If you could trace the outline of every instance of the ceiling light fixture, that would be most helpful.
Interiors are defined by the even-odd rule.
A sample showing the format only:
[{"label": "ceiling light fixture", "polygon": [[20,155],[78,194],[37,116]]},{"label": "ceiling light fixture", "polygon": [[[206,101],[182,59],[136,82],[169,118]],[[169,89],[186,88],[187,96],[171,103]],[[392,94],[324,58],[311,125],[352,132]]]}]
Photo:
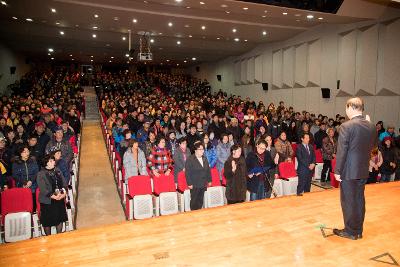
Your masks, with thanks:
[{"label": "ceiling light fixture", "polygon": [[26,18],[26,21],[31,22],[34,20],[30,18]]},{"label": "ceiling light fixture", "polygon": [[154,43],[154,39],[150,39],[150,43]]},{"label": "ceiling light fixture", "polygon": [[294,16],[296,17],[300,17],[302,15],[300,14],[295,14]]},{"label": "ceiling light fixture", "polygon": [[175,0],[175,2],[179,2],[178,3],[182,2],[182,0]]},{"label": "ceiling light fixture", "polygon": [[54,60],[54,57],[52,57],[51,60]]},{"label": "ceiling light fixture", "polygon": [[185,60],[182,62],[187,63],[187,61]]},{"label": "ceiling light fixture", "polygon": [[217,40],[220,40],[220,37],[217,37]]},{"label": "ceiling light fixture", "polygon": [[92,62],[93,62],[93,59],[89,60]]},{"label": "ceiling light fixture", "polygon": [[186,28],[189,28],[191,26],[187,24],[183,26]]},{"label": "ceiling light fixture", "polygon": [[96,34],[92,34],[92,37],[95,38],[98,36]]},{"label": "ceiling light fixture", "polygon": [[181,41],[177,41],[177,45],[180,45],[181,43]]},{"label": "ceiling light fixture", "polygon": [[192,8],[190,6],[186,6],[187,10],[188,9]]},{"label": "ceiling light fixture", "polygon": [[222,8],[226,8],[229,7],[225,4],[222,4],[221,6]]},{"label": "ceiling light fixture", "polygon": [[91,55],[91,59],[92,58],[95,56]]},{"label": "ceiling light fixture", "polygon": [[126,57],[129,57],[129,54],[125,54]]},{"label": "ceiling light fixture", "polygon": [[244,42],[247,42],[249,40],[245,39]]},{"label": "ceiling light fixture", "polygon": [[97,18],[100,16],[98,14],[94,14],[94,17]]},{"label": "ceiling light fixture", "polygon": [[1,4],[5,6],[7,6],[7,3],[5,1],[1,1]]},{"label": "ceiling light fixture", "polygon": [[133,23],[137,23],[137,19],[133,19],[132,21]]},{"label": "ceiling light fixture", "polygon": [[111,62],[113,61],[109,60],[110,63],[113,63]]},{"label": "ceiling light fixture", "polygon": [[19,19],[18,18],[14,16],[12,18],[15,20]]},{"label": "ceiling light fixture", "polygon": [[125,41],[126,39],[125,35],[124,37],[123,35],[122,40]]},{"label": "ceiling light fixture", "polygon": [[119,19],[119,17],[114,17],[114,19],[113,17],[114,21],[118,21]]},{"label": "ceiling light fixture", "polygon": [[230,14],[230,11],[224,11],[228,14]]},{"label": "ceiling light fixture", "polygon": [[245,10],[248,10],[248,7],[244,7],[241,9]]},{"label": "ceiling light fixture", "polygon": [[196,57],[192,57],[192,61],[196,61],[197,60]]},{"label": "ceiling light fixture", "polygon": [[95,30],[99,28],[97,26],[93,26],[93,27],[91,28]]},{"label": "ceiling light fixture", "polygon": [[323,20],[323,17],[319,17],[318,20]]},{"label": "ceiling light fixture", "polygon": [[308,19],[313,19],[315,17],[311,14],[310,14],[308,15],[307,16]]},{"label": "ceiling light fixture", "polygon": [[234,28],[233,30],[232,28],[232,32],[235,33],[238,31]]},{"label": "ceiling light fixture", "polygon": [[266,15],[262,15],[262,18],[266,18],[267,16]]},{"label": "ceiling light fixture", "polygon": [[187,37],[191,38],[194,36],[190,35]]},{"label": "ceiling light fixture", "polygon": [[170,21],[168,24],[169,27],[172,27],[173,25],[172,21],[171,23]]},{"label": "ceiling light fixture", "polygon": [[288,13],[286,12],[281,13],[284,15],[288,15]]},{"label": "ceiling light fixture", "polygon": [[262,33],[264,36],[268,34],[266,33],[268,32],[264,31]]},{"label": "ceiling light fixture", "polygon": [[204,2],[200,2],[200,5],[204,5],[205,3]]},{"label": "ceiling light fixture", "polygon": [[202,27],[201,25],[201,29],[204,30],[206,29],[206,26],[203,25]]},{"label": "ceiling light fixture", "polygon": [[65,34],[64,31],[60,31],[60,35],[64,35]]},{"label": "ceiling light fixture", "polygon": [[51,54],[52,53],[48,53],[49,57]]},{"label": "ceiling light fixture", "polygon": [[71,60],[74,61],[73,57]]},{"label": "ceiling light fixture", "polygon": [[48,48],[48,50],[50,53],[54,52],[54,49],[52,48]]},{"label": "ceiling light fixture", "polygon": [[167,59],[166,62],[169,62],[171,60]]},{"label": "ceiling light fixture", "polygon": [[54,24],[59,25],[60,25],[60,22],[57,22]]},{"label": "ceiling light fixture", "polygon": [[114,57],[112,56],[109,58],[114,59]]},{"label": "ceiling light fixture", "polygon": [[51,8],[51,12],[54,13],[56,13],[56,9],[55,8]]},{"label": "ceiling light fixture", "polygon": [[239,38],[235,38],[234,41],[239,42],[241,40]]},{"label": "ceiling light fixture", "polygon": [[70,58],[71,57],[74,55],[70,54]]}]

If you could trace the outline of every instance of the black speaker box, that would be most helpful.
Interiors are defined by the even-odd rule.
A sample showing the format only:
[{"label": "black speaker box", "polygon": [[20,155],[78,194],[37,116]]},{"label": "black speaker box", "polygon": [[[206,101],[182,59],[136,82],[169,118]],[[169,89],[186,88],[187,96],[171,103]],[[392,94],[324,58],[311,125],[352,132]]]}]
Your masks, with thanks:
[{"label": "black speaker box", "polygon": [[196,68],[197,73],[198,72],[200,71],[200,67],[198,65]]},{"label": "black speaker box", "polygon": [[337,80],[337,89],[340,89],[340,80]]},{"label": "black speaker box", "polygon": [[16,68],[17,67],[13,66],[11,67],[10,68],[10,74],[15,74],[16,70]]},{"label": "black speaker box", "polygon": [[217,80],[220,81],[222,80],[222,76],[221,75],[217,75]]},{"label": "black speaker box", "polygon": [[330,97],[330,89],[328,88],[321,88],[322,98],[329,99]]},{"label": "black speaker box", "polygon": [[263,90],[268,91],[268,83],[262,83],[262,86]]}]

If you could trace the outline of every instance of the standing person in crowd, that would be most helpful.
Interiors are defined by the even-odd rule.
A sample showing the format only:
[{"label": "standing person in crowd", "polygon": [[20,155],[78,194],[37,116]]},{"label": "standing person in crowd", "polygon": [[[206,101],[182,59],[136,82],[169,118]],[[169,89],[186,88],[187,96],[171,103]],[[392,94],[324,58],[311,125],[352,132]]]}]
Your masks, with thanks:
[{"label": "standing person in crowd", "polygon": [[179,129],[177,129],[176,139],[180,139],[180,138],[188,136],[187,135],[186,128],[186,124],[183,120],[179,125]]},{"label": "standing person in crowd", "polygon": [[155,145],[152,149],[150,154],[147,159],[147,165],[151,172],[151,175],[153,175],[157,177],[163,174],[167,176],[170,174],[173,169],[173,164],[172,166],[173,161],[171,157],[170,153],[166,147],[166,141],[165,137],[161,136],[156,140]]},{"label": "standing person in crowd", "polygon": [[40,154],[39,148],[38,145],[38,139],[37,134],[33,133],[29,135],[27,143],[30,151],[30,155],[36,159],[39,160],[43,159],[42,158]]},{"label": "standing person in crowd", "polygon": [[251,132],[251,128],[248,126],[246,126],[244,130],[244,134],[241,139],[241,146],[243,149],[243,154],[245,158],[246,158],[249,152],[253,151],[254,147],[254,139]]},{"label": "standing person in crowd", "polygon": [[195,151],[194,150],[194,145],[196,142],[201,140],[200,136],[198,134],[196,129],[196,125],[192,124],[191,123],[189,132],[186,137],[187,143],[187,145],[191,152]]},{"label": "standing person in crowd", "polygon": [[[18,150],[18,154],[12,164],[12,176],[15,180],[16,184],[16,187],[30,188],[32,192],[33,196],[33,200],[35,200],[35,194],[37,186],[36,178],[39,171],[39,167],[36,160],[32,157],[30,155],[29,147],[26,145],[22,145]],[[33,201],[35,207],[36,207],[35,202],[37,201]]]},{"label": "standing person in crowd", "polygon": [[312,145],[309,144],[310,138],[310,134],[305,132],[301,135],[302,144],[297,147],[296,154],[298,165],[297,170],[298,178],[297,195],[302,196],[306,192],[310,192],[311,185],[311,181],[315,166],[315,153]]},{"label": "standing person in crowd", "polygon": [[244,202],[246,198],[247,184],[247,174],[246,163],[242,154],[242,150],[240,146],[236,144],[231,147],[231,154],[227,160],[224,165],[224,173],[227,182],[226,187],[226,196],[228,204],[232,204]]},{"label": "standing person in crowd", "polygon": [[[326,124],[323,122],[321,122],[319,126],[319,130],[314,134],[315,143],[316,147],[316,149],[321,149],[323,146],[323,142],[324,138],[328,136],[326,129]],[[333,133],[334,135],[334,130]]]},{"label": "standing person in crowd", "polygon": [[120,155],[122,158],[124,154],[128,148],[131,140],[135,138],[132,135],[132,134],[131,130],[127,129],[126,128],[123,132],[123,139],[120,143],[119,150]]},{"label": "standing person in crowd", "polygon": [[61,172],[66,184],[68,185],[71,177],[71,173],[70,168],[68,164],[62,157],[62,151],[59,149],[54,150],[56,151],[52,151],[51,155],[54,157],[56,164],[56,166]]},{"label": "standing person in crowd", "polygon": [[205,155],[209,163],[210,168],[214,168],[216,164],[217,160],[217,154],[215,146],[210,142],[210,139],[208,134],[204,134],[203,141],[205,153]]},{"label": "standing person in crowd", "polygon": [[273,115],[271,123],[268,126],[268,133],[272,138],[273,140],[277,139],[280,135],[282,130],[282,126],[280,122],[277,114],[276,114],[274,115]]},{"label": "standing person in crowd", "polygon": [[55,166],[56,164],[55,159],[53,155],[46,155],[43,160],[43,169],[38,173],[37,178],[38,186],[40,190],[39,196],[40,208],[40,222],[44,229],[46,235],[51,235],[51,227],[55,225],[57,233],[62,233],[62,223],[68,220],[65,205],[65,199],[67,192],[67,185],[59,169]]},{"label": "standing person in crowd", "polygon": [[395,138],[395,127],[392,125],[388,125],[387,128],[387,130],[379,135],[379,141],[381,142],[383,141],[385,137],[389,137],[393,139]]},{"label": "standing person in crowd", "polygon": [[382,121],[378,121],[376,124],[376,129],[379,137],[380,133],[381,134],[385,132],[385,127],[384,129],[383,123]]},{"label": "standing person in crowd", "polygon": [[156,139],[157,137],[154,131],[152,130],[151,129],[148,133],[148,137],[146,141],[143,143],[142,143],[141,147],[145,154],[146,158],[148,158],[152,150],[156,143]]},{"label": "standing person in crowd", "polygon": [[394,173],[396,168],[395,148],[392,144],[393,140],[391,137],[387,136],[383,139],[382,146],[381,152],[382,151],[383,162],[380,168],[381,178],[380,182],[389,182],[391,178],[391,177]]},{"label": "standing person in crowd", "polygon": [[292,158],[294,153],[290,142],[287,139],[286,133],[282,131],[278,139],[275,143],[275,146],[276,150],[279,154],[279,162],[284,162],[284,161],[288,162],[292,162]]},{"label": "standing person in crowd", "polygon": [[211,170],[209,166],[208,162],[204,154],[204,145],[200,142],[196,142],[194,146],[194,154],[190,155],[185,164],[185,169],[187,184],[190,190],[191,198],[190,202],[190,206],[191,210],[197,210],[202,208],[204,200],[204,194],[206,190],[207,186],[211,186]]},{"label": "standing person in crowd", "polygon": [[308,126],[310,125],[305,122],[303,122],[302,129],[303,130],[299,131],[298,136],[298,143],[301,144],[302,142],[301,136],[302,137],[304,133],[307,133],[309,136],[309,143],[312,145],[314,145],[314,139],[312,134],[310,133],[309,129],[310,127]]},{"label": "standing person in crowd", "polygon": [[374,147],[376,148],[372,149],[369,164],[369,176],[367,182],[367,184],[372,183],[376,183],[377,181],[377,177],[379,173],[380,166],[382,165],[383,161],[382,153],[379,151],[378,147]]},{"label": "standing person in crowd", "polygon": [[265,180],[271,178],[266,176],[270,175],[269,174],[269,170],[274,166],[274,163],[270,153],[265,153],[267,146],[265,140],[259,140],[256,144],[255,151],[249,153],[246,159],[246,163],[247,171],[249,179],[248,178],[247,188],[250,193],[250,201],[264,199],[266,196],[266,192],[271,190],[269,183]]},{"label": "standing person in crowd", "polygon": [[230,124],[227,129],[227,132],[233,135],[234,143],[240,143],[240,140],[242,136],[242,130],[239,126],[238,123],[238,119],[234,118],[232,118],[230,122]]},{"label": "standing person in crowd", "polygon": [[219,173],[220,177],[221,181],[222,179],[221,173],[224,166],[225,161],[227,160],[230,154],[230,152],[231,144],[227,141],[229,141],[228,136],[226,133],[222,133],[224,134],[221,134],[221,139],[217,146],[216,151],[217,149],[217,158],[216,167]]},{"label": "standing person in crowd", "polygon": [[35,123],[35,133],[37,134],[38,138],[38,145],[39,155],[38,159],[44,158],[46,147],[50,140],[50,136],[46,133],[46,129],[45,124],[41,121]]},{"label": "standing person in crowd", "polygon": [[170,152],[172,156],[174,156],[178,143],[176,138],[176,134],[175,131],[171,130],[170,130],[167,135],[168,137],[167,148]]},{"label": "standing person in crowd", "polygon": [[126,151],[123,156],[123,167],[125,170],[125,175],[126,179],[128,179],[133,176],[144,175],[148,175],[146,166],[146,158],[144,152],[139,148],[139,144],[138,141],[132,139],[129,143],[128,149]]},{"label": "standing person in crowd", "polygon": [[138,131],[136,135],[136,139],[140,144],[144,144],[148,139],[148,137],[150,129],[150,121],[146,120]]},{"label": "standing person in crowd", "polygon": [[62,152],[63,158],[68,162],[66,163],[70,164],[74,156],[73,153],[72,148],[69,142],[64,140],[63,137],[63,129],[61,126],[57,126],[54,130],[54,135],[53,139],[49,141],[46,147],[46,154],[50,154],[50,151],[54,151],[56,147],[56,149],[60,149]]},{"label": "standing person in crowd", "polygon": [[322,140],[322,150],[321,148],[323,159],[323,163],[324,161],[323,168],[321,174],[321,184],[327,182],[329,177],[329,174],[332,170],[332,160],[336,157],[337,143],[336,139],[335,138],[335,132],[333,128],[329,128],[327,136]]},{"label": "standing person in crowd", "polygon": [[273,160],[273,164],[270,167],[268,172],[268,176],[269,182],[266,186],[266,190],[265,195],[266,198],[270,198],[272,193],[272,188],[269,186],[272,185],[273,187],[275,179],[279,179],[278,167],[279,161],[279,153],[277,153],[276,149],[273,145],[273,141],[271,136],[267,135],[269,136],[266,136],[265,141],[267,145],[265,153],[270,155],[271,159]]},{"label": "standing person in crowd", "polygon": [[363,102],[359,97],[348,99],[346,106],[346,114],[350,120],[344,123],[340,126],[335,171],[335,179],[340,182],[341,203],[345,227],[344,229],[334,229],[333,233],[338,236],[354,240],[362,238],[363,226],[365,215],[365,198],[364,196],[365,184],[369,175],[368,170],[371,150],[377,145],[376,139],[377,135],[375,126],[363,117],[364,106]]},{"label": "standing person in crowd", "polygon": [[175,151],[175,153],[173,157],[174,163],[174,175],[175,183],[178,183],[178,173],[185,170],[185,164],[187,159],[191,154],[188,148],[187,147],[187,141],[185,137],[181,137],[178,141],[177,140],[178,146]]}]

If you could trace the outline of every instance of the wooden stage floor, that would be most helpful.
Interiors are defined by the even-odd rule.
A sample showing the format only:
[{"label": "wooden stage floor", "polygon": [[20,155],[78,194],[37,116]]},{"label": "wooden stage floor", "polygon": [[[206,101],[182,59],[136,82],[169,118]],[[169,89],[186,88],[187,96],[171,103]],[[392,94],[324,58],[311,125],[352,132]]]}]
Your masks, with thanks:
[{"label": "wooden stage floor", "polygon": [[[367,205],[364,238],[356,241],[330,236],[331,230],[325,229],[327,237],[323,236],[320,227],[324,226],[328,228],[342,227],[342,216],[339,201],[339,189],[312,193],[300,197],[294,196],[253,202],[140,221],[133,221],[100,227],[83,229],[68,233],[0,246],[0,266],[59,266],[63,265],[82,266],[247,266],[390,266],[386,262],[394,263],[390,257],[400,263],[400,181],[386,184],[368,185],[366,189]],[[370,259],[386,253],[390,255],[378,257],[376,261]]]}]

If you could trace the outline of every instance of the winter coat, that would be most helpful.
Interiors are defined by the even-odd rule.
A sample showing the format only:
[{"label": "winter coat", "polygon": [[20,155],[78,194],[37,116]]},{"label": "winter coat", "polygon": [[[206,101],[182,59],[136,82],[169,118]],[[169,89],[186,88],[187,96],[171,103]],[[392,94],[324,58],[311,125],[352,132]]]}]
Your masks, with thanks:
[{"label": "winter coat", "polygon": [[138,158],[137,162],[135,161],[133,157],[133,152],[132,154],[131,149],[126,150],[123,157],[123,166],[125,170],[125,177],[126,179],[133,176],[143,175],[147,175],[146,162],[146,160],[144,152],[139,148],[138,149]]},{"label": "winter coat", "polygon": [[329,137],[328,136],[324,138],[322,142],[322,150],[321,148],[323,159],[326,160],[332,160],[333,158],[333,154],[336,154],[337,148],[337,142],[333,137],[333,144],[331,141]]},{"label": "winter coat", "polygon": [[282,162],[289,158],[292,158],[294,153],[290,142],[281,140],[279,137],[278,139],[275,143],[275,147],[278,154],[279,152],[279,161]]},{"label": "winter coat", "polygon": [[227,143],[228,144],[222,144],[224,143],[220,142],[219,143],[217,146],[217,158],[216,167],[218,170],[220,174],[224,166],[225,161],[227,160],[230,155],[230,152],[231,144]]},{"label": "winter coat", "polygon": [[36,178],[37,178],[37,174],[39,171],[39,167],[35,159],[31,157],[26,161],[24,161],[19,158],[12,165],[12,176],[15,180],[17,188],[18,187],[22,187],[26,184],[27,180],[32,182],[32,186],[31,187],[32,193],[34,193],[37,187]]},{"label": "winter coat", "polygon": [[214,168],[216,164],[217,160],[217,155],[216,148],[212,145],[208,145],[205,149],[204,153],[209,163],[210,168]]},{"label": "winter coat", "polygon": [[[224,165],[224,174],[227,183],[226,188],[226,199],[233,201],[243,201],[246,199],[247,183],[247,172],[246,163],[243,157],[236,159],[235,160],[231,155],[226,161]],[[232,163],[234,160],[236,164],[236,169],[234,173],[232,170]]]}]

